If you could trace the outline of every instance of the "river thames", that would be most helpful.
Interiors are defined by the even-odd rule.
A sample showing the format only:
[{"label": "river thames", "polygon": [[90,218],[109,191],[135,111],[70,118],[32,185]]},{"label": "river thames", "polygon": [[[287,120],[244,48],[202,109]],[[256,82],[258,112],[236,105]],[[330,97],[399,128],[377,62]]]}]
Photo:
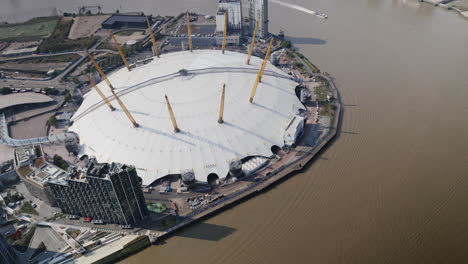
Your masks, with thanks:
[{"label": "river thames", "polygon": [[[330,19],[324,20],[270,3],[270,31],[277,34],[281,28],[300,50],[323,71],[331,73],[341,93],[344,110],[343,122],[339,136],[308,168],[269,190],[213,217],[187,228],[164,241],[122,261],[122,263],[385,263],[467,263],[468,257],[468,124],[468,21],[456,13],[412,0],[290,0],[289,2],[327,14]],[[182,1],[148,0],[101,0],[103,11],[141,11],[173,15],[188,9],[207,14],[216,14],[216,0],[186,0]],[[79,0],[5,0],[0,3],[0,16],[10,21],[23,20],[36,15],[47,15],[51,12],[76,11],[78,5],[94,5],[99,1]]]}]

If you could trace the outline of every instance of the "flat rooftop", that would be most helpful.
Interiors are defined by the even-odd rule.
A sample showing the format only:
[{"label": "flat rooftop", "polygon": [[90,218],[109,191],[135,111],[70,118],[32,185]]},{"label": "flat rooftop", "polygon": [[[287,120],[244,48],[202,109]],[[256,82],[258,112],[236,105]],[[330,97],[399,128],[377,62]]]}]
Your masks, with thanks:
[{"label": "flat rooftop", "polygon": [[[195,25],[191,25],[192,36],[193,35],[198,35],[196,34],[205,35],[215,34],[216,29],[216,25],[214,24],[205,24],[201,25],[193,24]],[[185,24],[181,26],[180,26],[176,34],[179,35],[186,35],[187,33],[187,25]]]},{"label": "flat rooftop", "polygon": [[53,102],[54,100],[50,97],[46,95],[38,93],[28,92],[26,93],[18,93],[5,95],[1,95],[0,98],[0,110],[1,110],[5,108],[14,106],[27,104],[46,103]]},{"label": "flat rooftop", "polygon": [[146,25],[146,18],[145,16],[133,15],[113,15],[107,19],[102,23],[105,24],[111,25],[117,22],[121,22],[130,23],[128,22],[137,23],[145,23]]}]

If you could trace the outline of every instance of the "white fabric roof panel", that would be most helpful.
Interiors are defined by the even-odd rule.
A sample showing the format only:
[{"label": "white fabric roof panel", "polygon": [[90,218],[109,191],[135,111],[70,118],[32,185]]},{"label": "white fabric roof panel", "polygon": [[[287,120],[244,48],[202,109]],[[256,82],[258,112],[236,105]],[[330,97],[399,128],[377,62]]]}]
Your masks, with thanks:
[{"label": "white fabric roof panel", "polygon": [[[271,156],[271,145],[282,146],[284,130],[298,109],[304,108],[295,94],[296,83],[287,75],[269,63],[258,89],[253,103],[249,103],[249,96],[262,60],[256,57],[252,58],[251,65],[246,65],[247,54],[226,51],[225,56],[218,50],[194,50],[163,54],[149,63],[129,72],[124,67],[108,77],[122,100],[141,127],[134,128],[116,101],[109,97],[116,110],[112,112],[102,100],[94,89],[85,95],[83,103],[72,119],[74,123],[70,130],[78,133],[82,147],[81,154],[96,157],[99,162],[119,162],[137,167],[143,180],[143,185],[148,185],[157,179],[170,174],[177,174],[189,169],[193,170],[198,181],[206,181],[207,174],[216,173],[221,179],[228,173],[230,160],[251,155]],[[174,133],[164,98],[165,93],[168,96],[181,132]],[[226,82],[226,91],[224,117],[225,122],[219,125],[217,121],[219,112],[222,84]],[[104,81],[97,85],[108,97],[112,94]],[[176,74],[182,69],[188,70],[188,77]]]}]

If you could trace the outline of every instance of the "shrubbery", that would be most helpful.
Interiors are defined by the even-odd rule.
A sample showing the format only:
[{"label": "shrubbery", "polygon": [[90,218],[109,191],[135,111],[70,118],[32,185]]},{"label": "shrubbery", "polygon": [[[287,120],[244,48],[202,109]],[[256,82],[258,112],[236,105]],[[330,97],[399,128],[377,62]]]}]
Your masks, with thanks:
[{"label": "shrubbery", "polygon": [[64,170],[68,170],[69,165],[68,164],[60,155],[55,154],[53,158],[53,164],[58,167],[62,168]]}]

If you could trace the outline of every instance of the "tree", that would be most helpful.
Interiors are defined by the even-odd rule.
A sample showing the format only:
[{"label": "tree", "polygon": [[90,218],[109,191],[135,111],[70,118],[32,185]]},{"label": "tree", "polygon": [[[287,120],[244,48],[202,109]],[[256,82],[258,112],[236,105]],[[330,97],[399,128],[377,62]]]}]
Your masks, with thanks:
[{"label": "tree", "polygon": [[283,41],[282,46],[284,48],[291,48],[292,46],[292,44],[290,40],[285,40],[287,41]]},{"label": "tree", "polygon": [[9,94],[13,93],[12,92],[11,88],[7,87],[2,87],[4,88],[0,88],[0,94],[4,95]]},{"label": "tree", "polygon": [[48,123],[51,127],[52,126],[56,127],[57,123],[57,120],[54,114],[53,116],[52,116],[48,119]]},{"label": "tree", "polygon": [[299,68],[303,67],[303,64],[300,62],[295,62],[295,64],[294,65]]},{"label": "tree", "polygon": [[71,99],[72,98],[70,92],[68,91],[64,98],[65,103],[66,102],[69,102]]},{"label": "tree", "polygon": [[59,91],[57,89],[53,88],[46,88],[44,89],[47,95],[58,95],[59,93]]},{"label": "tree", "polygon": [[64,170],[68,170],[69,165],[68,164],[60,155],[55,154],[53,158],[53,164],[57,166],[58,167],[62,168]]},{"label": "tree", "polygon": [[74,76],[72,77],[71,78],[72,82],[76,84],[79,84],[80,83],[78,77]]}]

